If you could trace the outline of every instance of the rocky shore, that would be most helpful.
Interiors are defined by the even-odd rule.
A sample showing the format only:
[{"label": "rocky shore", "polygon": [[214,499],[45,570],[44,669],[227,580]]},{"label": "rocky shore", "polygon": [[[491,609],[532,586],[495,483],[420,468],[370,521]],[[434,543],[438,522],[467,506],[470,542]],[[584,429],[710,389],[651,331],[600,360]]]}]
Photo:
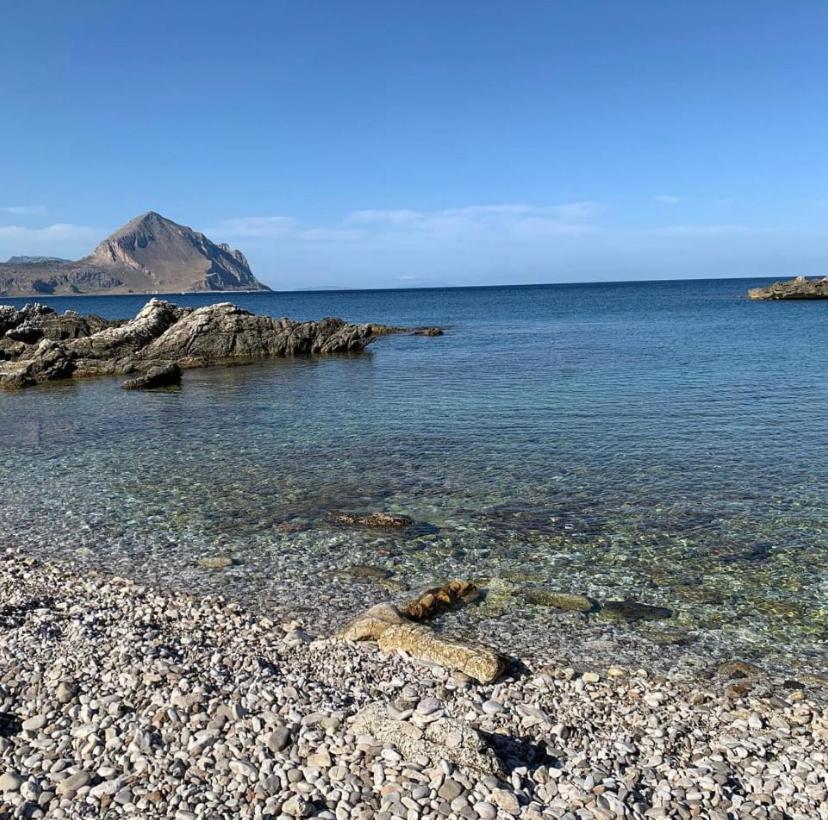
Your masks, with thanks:
[{"label": "rocky shore", "polygon": [[[372,641],[355,643],[338,636],[311,636],[296,622],[281,624],[222,599],[169,593],[120,579],[36,562],[10,551],[0,561],[0,817],[53,818],[331,818],[336,819],[507,818],[682,818],[800,820],[828,817],[828,713],[800,689],[731,687],[726,695],[704,683],[684,684],[620,665],[583,671],[557,665],[554,658],[530,668],[514,657],[498,680],[482,686],[463,674],[395,652],[382,652]],[[736,665],[730,673],[748,678],[754,671]],[[405,615],[418,617],[422,608],[411,607]]]},{"label": "rocky shore", "polygon": [[776,282],[769,286],[749,289],[748,295],[751,300],[797,300],[828,299],[828,277],[809,279],[803,276],[799,276],[791,280]]},{"label": "rocky shore", "polygon": [[[109,375],[139,374],[139,380],[132,380],[131,389],[159,386],[153,379],[140,381],[140,375],[164,371],[170,384],[169,373],[182,369],[242,363],[269,358],[309,354],[320,355],[363,351],[376,337],[409,330],[373,324],[350,324],[335,318],[304,322],[253,314],[227,302],[193,309],[152,298],[131,321],[114,321],[95,316],[82,316],[70,310],[61,314],[42,304],[29,304],[20,310],[0,304],[0,388],[14,389],[62,379]],[[411,329],[414,335],[442,335],[439,328]]]}]

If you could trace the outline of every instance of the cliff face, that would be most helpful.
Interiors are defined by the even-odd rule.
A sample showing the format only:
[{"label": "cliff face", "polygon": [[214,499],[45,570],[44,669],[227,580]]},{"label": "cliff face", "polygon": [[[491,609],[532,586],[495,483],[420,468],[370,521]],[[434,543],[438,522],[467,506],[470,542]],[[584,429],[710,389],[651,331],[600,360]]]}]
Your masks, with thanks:
[{"label": "cliff face", "polygon": [[215,244],[201,233],[165,218],[154,212],[148,212],[132,220],[100,243],[90,255],[76,262],[48,259],[14,257],[8,263],[0,264],[0,295],[15,296],[108,293],[149,293],[254,290],[268,290],[252,273],[244,255],[225,244]]}]

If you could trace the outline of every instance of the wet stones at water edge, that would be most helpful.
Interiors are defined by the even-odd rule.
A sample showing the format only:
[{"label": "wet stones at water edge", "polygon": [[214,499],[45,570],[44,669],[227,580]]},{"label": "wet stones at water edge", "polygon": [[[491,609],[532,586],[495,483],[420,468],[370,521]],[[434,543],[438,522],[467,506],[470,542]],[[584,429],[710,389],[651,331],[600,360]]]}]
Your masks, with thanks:
[{"label": "wet stones at water edge", "polygon": [[125,381],[122,386],[125,390],[145,390],[175,386],[181,385],[182,374],[181,369],[177,364],[172,362],[149,369],[145,374],[139,377]]},{"label": "wet stones at water edge", "polygon": [[405,617],[418,622],[428,620],[457,604],[475,599],[479,593],[478,589],[473,583],[463,580],[457,579],[451,581],[444,585],[426,590],[416,598],[405,605],[402,610]]},{"label": "wet stones at water edge", "polygon": [[431,337],[438,337],[444,335],[444,330],[439,327],[424,327],[422,328],[417,328],[413,331],[413,335]]},{"label": "wet stones at water edge", "polygon": [[804,276],[798,276],[792,280],[776,282],[769,286],[753,288],[748,291],[748,295],[751,300],[764,300],[768,301],[785,300],[801,300],[828,299],[828,277],[808,279]]}]

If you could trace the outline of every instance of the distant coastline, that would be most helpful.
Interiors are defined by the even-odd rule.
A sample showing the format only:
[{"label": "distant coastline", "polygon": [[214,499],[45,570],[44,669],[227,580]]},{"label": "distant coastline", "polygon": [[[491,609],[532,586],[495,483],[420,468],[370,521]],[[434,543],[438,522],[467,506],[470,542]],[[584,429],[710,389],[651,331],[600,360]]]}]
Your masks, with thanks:
[{"label": "distant coastline", "polygon": [[719,276],[713,277],[580,281],[504,283],[473,285],[433,285],[390,287],[342,287],[330,286],[315,288],[290,288],[280,289],[276,286],[266,286],[262,289],[198,290],[183,291],[177,290],[168,291],[63,293],[20,295],[0,294],[0,301],[28,299],[70,299],[86,297],[104,297],[109,298],[122,297],[131,298],[140,297],[173,298],[181,296],[206,296],[237,295],[276,296],[283,294],[318,294],[388,292],[493,290],[504,289],[530,289],[582,287],[588,288],[644,285],[651,284],[672,284],[676,285],[709,282],[740,282],[772,283],[778,281],[778,277],[772,276],[753,277],[749,276]]}]

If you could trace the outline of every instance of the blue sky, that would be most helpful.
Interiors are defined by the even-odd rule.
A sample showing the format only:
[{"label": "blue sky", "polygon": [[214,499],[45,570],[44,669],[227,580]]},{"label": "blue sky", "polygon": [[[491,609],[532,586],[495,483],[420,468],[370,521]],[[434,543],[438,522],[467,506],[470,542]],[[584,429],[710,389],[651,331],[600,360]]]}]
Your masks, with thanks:
[{"label": "blue sky", "polygon": [[275,287],[373,287],[828,273],[828,106],[828,4],[821,2],[610,0],[496,2],[492,0],[296,2],[157,2],[41,2],[3,4],[0,80],[0,258],[24,252],[79,256],[133,215],[151,208],[245,250],[258,276]]}]

